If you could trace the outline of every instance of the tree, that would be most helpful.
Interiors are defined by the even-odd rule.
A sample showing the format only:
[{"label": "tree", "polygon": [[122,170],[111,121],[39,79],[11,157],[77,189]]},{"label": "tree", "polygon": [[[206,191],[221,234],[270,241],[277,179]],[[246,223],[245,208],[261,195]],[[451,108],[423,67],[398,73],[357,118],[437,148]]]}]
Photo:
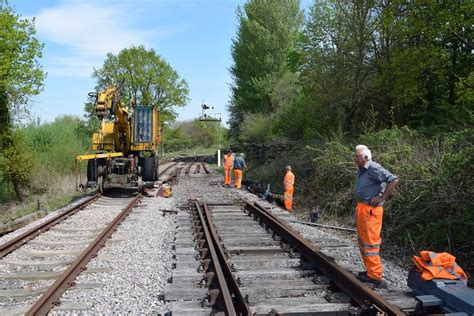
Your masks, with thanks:
[{"label": "tree", "polygon": [[38,59],[42,57],[42,49],[44,45],[39,42],[35,37],[35,33],[34,20],[23,19],[5,4],[0,2],[0,93],[1,100],[0,105],[0,123],[4,126],[11,126],[11,120],[17,115],[26,110],[25,106],[32,95],[38,94],[42,91],[43,81],[46,75],[43,71]]},{"label": "tree", "polygon": [[272,96],[280,79],[289,70],[288,61],[299,33],[303,17],[299,0],[272,1],[268,0],[250,0],[237,10],[239,25],[236,37],[233,39],[232,50],[233,64],[230,70],[233,79],[232,90],[232,100],[229,106],[231,117],[230,121],[232,129],[238,129],[243,120],[246,113],[262,113],[268,115],[273,114],[279,105]]},{"label": "tree", "polygon": [[341,132],[348,135],[356,135],[364,132],[407,125],[416,128],[444,130],[455,130],[470,126],[474,123],[472,102],[467,101],[472,90],[469,77],[473,70],[473,33],[472,29],[474,6],[471,2],[457,1],[448,2],[367,0],[363,1],[317,0],[310,9],[301,44],[300,63],[302,90],[305,95],[302,107],[309,113],[318,113],[313,124],[317,126],[317,134],[330,137],[334,133]]},{"label": "tree", "polygon": [[0,5],[0,124],[1,128],[0,135],[0,147],[4,156],[1,167],[3,175],[12,182],[17,196],[21,200],[25,199],[21,188],[27,185],[27,178],[24,171],[28,169],[28,165],[22,163],[28,160],[23,146],[20,142],[22,137],[13,137],[12,130],[13,120],[26,111],[29,98],[41,92],[43,85],[43,81],[46,75],[38,61],[42,54],[43,45],[35,37],[34,20],[23,19],[18,15],[2,1]]},{"label": "tree", "polygon": [[173,107],[180,107],[186,104],[189,91],[187,82],[179,77],[178,73],[153,49],[148,50],[143,46],[133,47],[124,49],[116,56],[109,52],[103,66],[99,69],[94,69],[93,78],[97,79],[97,90],[103,89],[107,84],[117,84],[123,81],[122,92],[129,100],[134,99],[137,105],[148,106],[156,106],[161,112],[161,119],[167,121],[173,121],[176,116]]},{"label": "tree", "polygon": [[406,3],[400,0],[395,2],[397,6],[397,13],[395,27],[398,36],[395,40],[391,62],[385,66],[394,83],[392,87],[398,102],[395,110],[396,118],[400,123],[415,127],[432,127],[451,130],[456,130],[474,124],[473,105],[464,103],[464,96],[472,92],[473,86],[468,83],[470,76],[474,69],[474,61],[473,48],[474,32],[472,26],[474,22],[474,3],[470,1],[436,1],[432,3],[425,1]]}]

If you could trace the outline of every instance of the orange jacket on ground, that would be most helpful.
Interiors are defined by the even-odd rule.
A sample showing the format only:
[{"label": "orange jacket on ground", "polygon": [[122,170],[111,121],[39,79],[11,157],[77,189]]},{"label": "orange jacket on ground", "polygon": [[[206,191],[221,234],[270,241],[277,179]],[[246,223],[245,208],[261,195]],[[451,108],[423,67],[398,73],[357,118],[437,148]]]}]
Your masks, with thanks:
[{"label": "orange jacket on ground", "polygon": [[450,254],[445,252],[439,253],[428,251],[420,251],[420,257],[416,256],[413,256],[413,260],[418,269],[418,270],[422,272],[421,279],[428,281],[434,278],[443,279],[450,279],[454,280],[457,279],[464,280],[468,277],[455,261],[455,257]]},{"label": "orange jacket on ground", "polygon": [[232,169],[234,161],[232,154],[227,154],[225,155],[224,156],[224,169],[228,170]]}]

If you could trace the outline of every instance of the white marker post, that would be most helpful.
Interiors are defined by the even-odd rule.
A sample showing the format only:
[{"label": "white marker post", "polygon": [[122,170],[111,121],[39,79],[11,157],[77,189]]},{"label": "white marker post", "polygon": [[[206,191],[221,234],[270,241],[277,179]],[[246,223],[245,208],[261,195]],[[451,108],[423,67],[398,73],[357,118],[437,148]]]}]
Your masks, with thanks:
[{"label": "white marker post", "polygon": [[220,149],[218,149],[217,152],[218,167],[222,166],[221,165],[220,163],[221,159],[220,154]]}]

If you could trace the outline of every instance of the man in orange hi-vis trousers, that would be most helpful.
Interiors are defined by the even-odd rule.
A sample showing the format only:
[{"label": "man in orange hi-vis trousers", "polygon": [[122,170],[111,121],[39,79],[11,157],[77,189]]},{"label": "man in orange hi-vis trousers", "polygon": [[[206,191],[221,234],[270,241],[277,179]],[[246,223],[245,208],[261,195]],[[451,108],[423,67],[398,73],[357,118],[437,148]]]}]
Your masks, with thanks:
[{"label": "man in orange hi-vis trousers", "polygon": [[294,189],[294,185],[295,177],[291,170],[291,166],[287,165],[285,169],[286,169],[286,173],[284,179],[284,200],[285,208],[290,212],[292,212],[292,200]]},{"label": "man in orange hi-vis trousers", "polygon": [[233,155],[232,157],[232,152],[230,149],[226,155],[224,155],[224,185],[226,186],[230,186],[231,182],[231,174],[233,166],[234,160]]},{"label": "man in orange hi-vis trousers", "polygon": [[[354,193],[356,203],[357,221],[357,230],[361,255],[367,271],[358,273],[357,278],[362,281],[379,285],[382,280],[383,270],[380,256],[381,234],[383,211],[383,203],[386,199],[394,190],[398,182],[398,178],[386,170],[379,164],[373,161],[371,152],[367,146],[363,145],[358,145],[355,149],[355,155],[354,160],[359,169],[356,181]],[[385,190],[383,190],[383,183],[385,183]]]}]

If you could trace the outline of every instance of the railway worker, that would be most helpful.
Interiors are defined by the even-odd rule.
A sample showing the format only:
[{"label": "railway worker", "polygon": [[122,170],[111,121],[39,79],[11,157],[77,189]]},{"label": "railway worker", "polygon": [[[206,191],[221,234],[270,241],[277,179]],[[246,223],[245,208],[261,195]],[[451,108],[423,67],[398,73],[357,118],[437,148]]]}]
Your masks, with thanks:
[{"label": "railway worker", "polygon": [[292,212],[292,199],[294,190],[294,186],[295,176],[292,172],[291,170],[291,166],[287,165],[285,169],[286,170],[284,180],[284,204],[286,209],[290,212]]},{"label": "railway worker", "polygon": [[[367,146],[363,145],[358,145],[355,149],[355,155],[354,160],[359,170],[355,184],[354,195],[357,204],[356,208],[357,220],[357,230],[361,255],[367,271],[359,273],[357,277],[359,280],[377,285],[381,284],[383,270],[379,253],[380,249],[381,239],[380,234],[382,226],[383,208],[383,203],[394,190],[398,182],[398,178],[385,169],[379,164],[373,161],[371,152]],[[382,183],[385,183],[385,191],[382,187]]]},{"label": "railway worker", "polygon": [[243,171],[247,168],[245,162],[244,157],[244,153],[241,153],[239,156],[235,157],[233,166],[234,172],[234,179],[235,187],[240,190],[243,175]]},{"label": "railway worker", "polygon": [[231,174],[233,167],[234,162],[234,158],[230,149],[225,156],[224,154],[224,185],[226,186],[230,186],[231,182]]}]

